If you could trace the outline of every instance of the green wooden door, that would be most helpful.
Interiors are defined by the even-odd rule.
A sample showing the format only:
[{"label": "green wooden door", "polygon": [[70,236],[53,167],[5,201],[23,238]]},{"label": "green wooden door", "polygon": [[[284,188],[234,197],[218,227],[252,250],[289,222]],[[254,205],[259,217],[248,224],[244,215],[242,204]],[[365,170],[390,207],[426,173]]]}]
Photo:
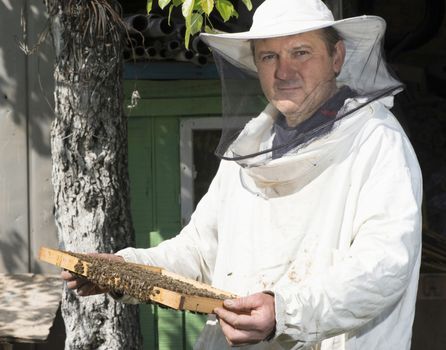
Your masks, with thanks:
[{"label": "green wooden door", "polygon": [[[150,247],[177,234],[181,228],[180,185],[180,160],[179,125],[183,117],[219,116],[221,112],[219,81],[125,81],[126,106],[131,105],[130,97],[135,88],[141,97],[136,107],[126,109],[126,113],[129,117],[129,167],[131,186],[131,198],[133,221],[135,226],[137,247]],[[191,349],[199,332],[204,324],[204,317],[190,313],[165,309],[150,305],[141,305],[140,312],[141,325],[144,337],[144,349]]]}]

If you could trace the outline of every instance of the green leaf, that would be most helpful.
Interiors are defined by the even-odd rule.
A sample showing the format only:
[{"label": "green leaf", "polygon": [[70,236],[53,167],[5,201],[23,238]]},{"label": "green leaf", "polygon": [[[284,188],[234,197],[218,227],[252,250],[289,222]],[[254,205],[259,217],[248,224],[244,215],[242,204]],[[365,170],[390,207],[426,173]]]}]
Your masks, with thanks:
[{"label": "green leaf", "polygon": [[224,22],[228,21],[233,15],[238,15],[233,6],[232,3],[227,0],[217,0],[216,5],[216,7],[222,18],[223,18]]},{"label": "green leaf", "polygon": [[182,5],[182,11],[183,17],[187,20],[189,17],[189,22],[191,16],[194,4],[194,0],[184,0],[183,4]]},{"label": "green leaf", "polygon": [[152,8],[153,1],[151,0],[147,0],[147,6],[146,4],[147,14],[149,14],[151,12]]},{"label": "green leaf", "polygon": [[201,10],[202,12],[201,0],[196,0],[198,1],[194,1],[194,4],[193,11],[199,11]]},{"label": "green leaf", "polygon": [[192,14],[191,21],[191,27],[190,34],[193,35],[201,31],[203,23],[203,18],[202,14],[195,12]]},{"label": "green leaf", "polygon": [[172,1],[174,6],[176,7],[181,5],[184,1],[185,0],[174,0]]},{"label": "green leaf", "polygon": [[251,0],[242,0],[242,1],[248,10],[251,11],[253,6],[252,7],[252,3]]},{"label": "green leaf", "polygon": [[219,30],[218,30],[210,26],[206,25],[204,29],[204,32],[211,34],[223,34],[226,32]]},{"label": "green leaf", "polygon": [[174,7],[174,6],[172,3],[169,7],[168,17],[169,19],[169,25],[171,25],[170,23],[172,11]]},{"label": "green leaf", "polygon": [[206,13],[208,16],[211,13],[214,7],[214,0],[200,0],[201,7],[205,14]]},{"label": "green leaf", "polygon": [[184,44],[187,50],[189,48],[189,44],[191,33],[191,29],[190,25],[188,26],[186,22],[186,24],[185,39]]},{"label": "green leaf", "polygon": [[188,49],[191,32],[192,12],[194,4],[194,0],[185,0],[182,6],[182,13],[185,20],[186,31],[185,32],[185,47]]},{"label": "green leaf", "polygon": [[161,9],[163,9],[169,4],[171,0],[158,0],[158,4]]}]

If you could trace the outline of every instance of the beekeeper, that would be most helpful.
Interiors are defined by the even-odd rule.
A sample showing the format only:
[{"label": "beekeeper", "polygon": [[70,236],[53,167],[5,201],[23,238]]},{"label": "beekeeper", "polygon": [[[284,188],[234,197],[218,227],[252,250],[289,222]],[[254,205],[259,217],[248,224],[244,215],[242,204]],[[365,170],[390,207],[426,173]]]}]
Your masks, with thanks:
[{"label": "beekeeper", "polygon": [[[244,346],[248,349],[296,349],[401,350],[410,348],[420,264],[422,179],[416,156],[402,128],[390,111],[394,96],[403,86],[387,69],[381,51],[386,22],[376,16],[362,16],[335,21],[326,6],[319,0],[265,0],[255,13],[251,29],[246,32],[227,34],[202,34],[203,38],[213,50],[222,80],[224,107],[224,127],[217,154],[222,160],[218,171],[207,193],[199,203],[189,223],[178,236],[150,249],[127,248],[116,254],[128,261],[160,266],[177,273],[234,293],[242,298],[228,301],[211,315],[196,345],[196,349],[227,349],[233,346]],[[84,285],[66,272],[69,288],[78,288],[81,295],[92,294],[91,285]]]}]

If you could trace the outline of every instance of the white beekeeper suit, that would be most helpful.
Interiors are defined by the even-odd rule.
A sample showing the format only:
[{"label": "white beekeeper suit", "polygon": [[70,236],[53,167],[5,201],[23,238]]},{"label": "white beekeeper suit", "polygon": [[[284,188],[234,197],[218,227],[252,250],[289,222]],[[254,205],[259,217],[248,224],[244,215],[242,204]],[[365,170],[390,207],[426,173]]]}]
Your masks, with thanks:
[{"label": "white beekeeper suit", "polygon": [[[189,223],[178,236],[150,249],[128,248],[116,253],[128,261],[164,267],[173,272],[211,284],[216,287],[243,296],[266,290],[273,291],[275,296],[276,330],[274,339],[242,348],[251,349],[409,350],[420,266],[422,178],[415,154],[402,128],[389,110],[392,106],[394,93],[400,85],[382,67],[377,70],[375,93],[347,77],[354,71],[345,30],[352,30],[354,24],[364,27],[364,32],[383,32],[383,21],[376,17],[362,17],[334,22],[323,4],[315,0],[303,0],[298,2],[305,16],[310,16],[312,11],[327,19],[306,24],[306,31],[330,25],[338,29],[346,40],[347,54],[345,66],[339,78],[360,93],[345,100],[331,131],[301,145],[284,156],[273,159],[265,153],[237,161],[223,160],[209,190],[198,205]],[[214,49],[247,67],[251,63],[247,58],[246,39],[264,37],[255,28],[273,28],[265,23],[277,7],[297,6],[295,0],[268,0],[257,10],[251,32],[204,37]],[[225,154],[247,155],[250,151],[269,150],[274,136],[271,128],[277,118],[278,111],[269,104],[262,113],[245,126]],[[196,349],[220,350],[230,348],[215,317],[210,317],[196,345]],[[305,31],[301,27],[293,33],[288,27],[278,30],[278,35],[291,34]],[[244,46],[233,56],[232,41]],[[288,10],[283,16],[303,16]],[[290,21],[295,28],[301,25],[300,21]],[[284,27],[287,21],[283,17],[279,26]],[[384,86],[394,87],[382,94]]]}]

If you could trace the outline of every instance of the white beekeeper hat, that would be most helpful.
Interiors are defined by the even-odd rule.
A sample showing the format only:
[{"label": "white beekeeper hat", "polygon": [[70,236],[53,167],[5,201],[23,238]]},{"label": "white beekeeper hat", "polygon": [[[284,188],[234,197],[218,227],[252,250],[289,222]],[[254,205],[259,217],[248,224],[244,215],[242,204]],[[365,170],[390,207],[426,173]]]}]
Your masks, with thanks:
[{"label": "white beekeeper hat", "polygon": [[380,65],[381,55],[381,47],[380,43],[385,31],[386,23],[380,16],[359,16],[335,21],[332,13],[322,1],[318,0],[265,0],[254,13],[252,26],[249,31],[234,33],[214,34],[202,33],[201,37],[208,45],[233,64],[254,72],[257,71],[252,54],[250,40],[288,36],[328,27],[332,27],[336,29],[343,39],[346,47],[346,56],[344,65],[340,75],[337,80],[346,82],[353,88],[359,91],[367,91],[371,88],[366,84],[373,84],[373,90],[388,87],[396,82],[390,75],[384,65],[378,72],[373,72],[373,79],[361,79],[361,83],[367,86],[356,86],[358,72],[367,73],[362,70],[366,63],[375,70]]},{"label": "white beekeeper hat", "polygon": [[[318,130],[325,130],[325,125],[310,127],[305,131],[296,131],[296,137],[279,140],[272,129],[276,130],[277,125],[261,124],[264,129],[253,127],[263,120],[262,116],[267,114],[267,120],[273,123],[272,106],[256,108],[262,94],[250,41],[257,39],[264,39],[289,36],[329,27],[333,28],[338,32],[344,43],[346,51],[344,62],[340,74],[334,79],[339,90],[343,87],[350,89],[355,101],[349,97],[336,97],[349,108],[342,108],[336,112],[335,120],[338,121],[369,103],[382,97],[395,94],[402,90],[402,84],[389,71],[383,57],[383,41],[386,25],[384,19],[376,16],[362,16],[335,20],[331,12],[321,0],[265,0],[254,13],[252,26],[248,31],[236,33],[212,34],[204,33],[200,36],[212,49],[222,82],[223,122],[222,136],[215,153],[222,159],[235,160],[245,165],[253,166],[259,164],[265,164],[275,156],[275,152],[281,149],[291,150],[286,154],[291,154],[322,135]],[[308,93],[302,106],[303,113],[317,100],[318,91],[331,81],[321,81],[317,87]],[[249,147],[240,147],[242,138]],[[246,120],[256,116],[251,123],[246,124]],[[253,129],[258,130],[258,137],[254,135]],[[261,140],[257,143],[250,142],[255,139]],[[327,121],[327,125],[331,125],[332,121]],[[259,113],[264,108],[264,113]]]}]

